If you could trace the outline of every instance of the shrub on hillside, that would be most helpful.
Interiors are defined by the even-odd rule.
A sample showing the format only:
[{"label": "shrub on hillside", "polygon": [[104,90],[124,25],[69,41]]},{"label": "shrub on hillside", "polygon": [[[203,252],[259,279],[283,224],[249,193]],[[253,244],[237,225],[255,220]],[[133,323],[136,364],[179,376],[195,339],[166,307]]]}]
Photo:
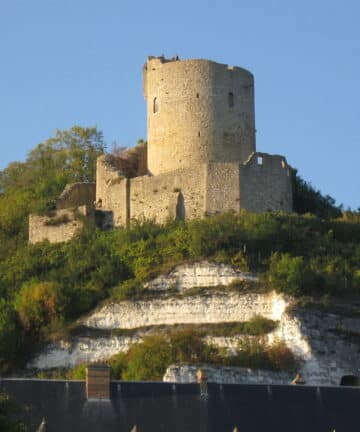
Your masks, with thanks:
[{"label": "shrub on hillside", "polygon": [[270,261],[269,270],[267,276],[268,280],[272,287],[278,290],[295,294],[300,291],[302,283],[302,274],[304,266],[302,257],[293,257],[288,254],[275,253],[271,256]]},{"label": "shrub on hillside", "polygon": [[21,347],[23,340],[23,335],[19,324],[17,315],[12,306],[8,303],[1,299],[0,300],[0,375],[16,362],[16,357]]},{"label": "shrub on hillside", "polygon": [[140,298],[144,290],[143,284],[136,279],[130,279],[123,282],[117,286],[112,289],[111,293],[113,299],[119,301],[133,299]]},{"label": "shrub on hillside", "polygon": [[18,313],[21,322],[26,331],[32,331],[37,332],[43,327],[47,326],[53,321],[59,318],[63,303],[63,299],[61,293],[61,286],[55,282],[45,282],[33,281],[28,284],[24,284],[21,288],[15,300],[15,307]]},{"label": "shrub on hillside", "polygon": [[305,265],[302,257],[293,257],[289,254],[281,254],[276,252],[271,256],[270,261],[269,269],[267,274],[267,278],[271,286],[275,289],[282,292],[293,295],[297,295],[300,294],[304,284]]},{"label": "shrub on hillside", "polygon": [[244,329],[243,333],[250,335],[256,336],[261,335],[268,333],[272,331],[276,328],[277,324],[277,322],[270,319],[268,319],[260,315],[256,315],[248,321],[243,323]]},{"label": "shrub on hillside", "polygon": [[140,381],[145,380],[161,380],[168,365],[170,365],[173,361],[173,352],[168,340],[165,336],[147,336],[142,342],[132,346],[127,356],[127,364],[126,368],[121,377],[126,380],[136,380]]},{"label": "shrub on hillside", "polygon": [[245,367],[257,369],[263,369],[277,371],[293,371],[297,369],[297,362],[291,351],[286,345],[286,344],[280,341],[273,344],[269,345],[262,339],[254,339],[246,338],[239,342],[237,354],[235,356],[227,357],[225,360],[226,364],[230,366]]},{"label": "shrub on hillside", "polygon": [[142,342],[131,347],[125,357],[120,354],[120,368],[122,371],[122,378],[129,380],[161,380],[168,366],[174,363],[192,363],[207,362],[212,363],[218,360],[218,350],[214,347],[205,343],[201,337],[191,330],[173,332],[168,335],[156,335],[145,337]]}]

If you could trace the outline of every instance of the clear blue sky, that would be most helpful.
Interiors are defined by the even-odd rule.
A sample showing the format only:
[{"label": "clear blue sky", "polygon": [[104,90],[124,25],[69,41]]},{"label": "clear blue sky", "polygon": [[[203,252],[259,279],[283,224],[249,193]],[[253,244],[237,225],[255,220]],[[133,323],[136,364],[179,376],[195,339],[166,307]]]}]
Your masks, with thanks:
[{"label": "clear blue sky", "polygon": [[96,125],[102,130],[109,148],[114,140],[121,146],[132,146],[138,138],[146,136],[145,104],[142,93],[141,69],[148,55],[178,55],[182,58],[204,58],[247,68],[255,74],[257,145],[259,151],[284,154],[292,165],[298,168],[301,175],[324,193],[330,194],[346,207],[358,208],[360,202],[360,0],[176,0],[0,0],[0,170],[13,160],[24,160],[29,150],[53,134],[56,129],[65,129],[77,124],[84,126]]}]

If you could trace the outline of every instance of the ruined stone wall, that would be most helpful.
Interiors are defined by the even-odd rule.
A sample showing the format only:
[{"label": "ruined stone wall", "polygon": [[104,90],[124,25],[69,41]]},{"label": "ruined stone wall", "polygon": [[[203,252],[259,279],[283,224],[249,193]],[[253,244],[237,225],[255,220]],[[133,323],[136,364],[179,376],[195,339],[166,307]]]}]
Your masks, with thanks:
[{"label": "ruined stone wall", "polygon": [[206,166],[202,164],[195,169],[185,169],[163,174],[156,176],[145,176],[136,178],[130,180],[130,220],[142,220],[147,219],[162,223],[169,219],[188,219],[199,218],[204,215]]},{"label": "ruined stone wall", "polygon": [[240,209],[240,192],[239,169],[239,163],[211,163],[207,165],[206,178],[206,215],[212,215],[230,210],[239,211]]},{"label": "ruined stone wall", "polygon": [[114,226],[126,226],[129,218],[129,180],[123,176],[119,170],[108,162],[105,156],[100,156],[97,161],[96,201],[98,208],[107,211],[113,211],[113,222]]},{"label": "ruined stone wall", "polygon": [[245,163],[240,165],[240,208],[255,212],[276,211],[281,210],[288,212],[292,212],[292,198],[291,169],[283,156],[264,154],[266,153],[254,153]]},{"label": "ruined stone wall", "polygon": [[96,187],[95,183],[73,183],[66,186],[64,190],[56,201],[56,209],[66,209],[72,207],[76,207],[84,205],[92,206],[95,200],[96,196]]},{"label": "ruined stone wall", "polygon": [[47,240],[52,243],[66,242],[72,239],[79,231],[83,226],[83,222],[79,216],[83,216],[91,218],[93,215],[91,209],[86,206],[81,206],[77,208],[55,210],[51,215],[39,215],[31,214],[29,217],[29,243],[37,243]]},{"label": "ruined stone wall", "polygon": [[112,212],[114,226],[126,226],[132,221],[153,220],[159,223],[163,223],[170,219],[183,219],[187,220],[224,212],[229,210],[238,211],[242,208],[258,212],[273,210],[292,211],[292,199],[290,169],[283,157],[279,156],[273,156],[262,153],[255,153],[245,164],[231,163],[219,163],[199,164],[198,166],[160,174],[156,176],[147,175],[128,179],[102,155],[98,161],[97,173],[96,200],[101,209]]},{"label": "ruined stone wall", "polygon": [[147,100],[148,140],[148,169],[154,175],[211,161],[218,162],[240,162],[245,160],[255,148],[254,82],[252,74],[246,70],[221,64],[206,60],[169,61],[162,58],[149,58],[144,68],[144,94]]}]

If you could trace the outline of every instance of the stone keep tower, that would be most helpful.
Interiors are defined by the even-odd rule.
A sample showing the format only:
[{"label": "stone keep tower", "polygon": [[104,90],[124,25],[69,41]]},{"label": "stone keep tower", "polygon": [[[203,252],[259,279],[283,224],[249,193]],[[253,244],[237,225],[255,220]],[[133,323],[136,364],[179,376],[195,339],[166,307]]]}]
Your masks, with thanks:
[{"label": "stone keep tower", "polygon": [[161,57],[149,57],[143,69],[144,94],[147,101],[148,158],[148,169],[150,174],[155,175],[204,163],[214,162],[241,163],[246,161],[250,154],[256,151],[255,144],[254,83],[252,74],[244,69],[220,64],[207,60],[182,60],[174,59],[168,60]]}]

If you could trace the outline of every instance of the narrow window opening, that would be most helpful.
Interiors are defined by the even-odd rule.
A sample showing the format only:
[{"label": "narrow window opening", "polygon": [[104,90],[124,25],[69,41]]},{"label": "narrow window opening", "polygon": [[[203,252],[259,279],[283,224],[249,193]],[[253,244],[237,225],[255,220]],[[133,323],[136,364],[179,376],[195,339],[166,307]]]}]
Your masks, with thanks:
[{"label": "narrow window opening", "polygon": [[282,168],[285,169],[286,165],[284,160],[282,160],[281,163]]},{"label": "narrow window opening", "polygon": [[197,92],[196,97],[199,98],[199,93],[198,94]]},{"label": "narrow window opening", "polygon": [[259,165],[263,165],[263,157],[259,156],[258,158],[257,156],[257,164]]},{"label": "narrow window opening", "polygon": [[228,104],[230,108],[234,107],[234,96],[232,92],[229,92],[228,95]]},{"label": "narrow window opening", "polygon": [[157,113],[159,110],[159,103],[157,98],[155,97],[153,100],[153,113]]},{"label": "narrow window opening", "polygon": [[198,137],[200,137],[200,130],[198,133]]}]

